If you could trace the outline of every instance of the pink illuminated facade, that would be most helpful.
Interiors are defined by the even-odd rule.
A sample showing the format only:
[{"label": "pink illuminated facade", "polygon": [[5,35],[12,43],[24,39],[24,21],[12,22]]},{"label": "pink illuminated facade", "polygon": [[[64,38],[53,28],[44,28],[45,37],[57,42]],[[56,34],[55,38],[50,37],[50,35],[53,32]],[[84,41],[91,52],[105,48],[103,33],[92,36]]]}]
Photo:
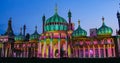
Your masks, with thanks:
[{"label": "pink illuminated facade", "polygon": [[[119,31],[115,31],[118,33],[114,36],[112,36],[113,31],[111,27],[107,26],[105,23],[104,17],[102,17],[102,24],[98,29],[96,28],[90,29],[90,36],[87,35],[87,31],[84,30],[80,24],[81,24],[79,19],[78,22],[78,28],[74,30],[74,25],[71,18],[72,14],[69,9],[68,16],[68,21],[66,20],[58,14],[57,10],[58,10],[56,6],[54,15],[47,19],[46,20],[45,14],[42,18],[43,23],[42,26],[42,32],[40,35],[37,31],[37,26],[35,26],[35,31],[34,33],[30,35],[25,33],[26,29],[26,27],[24,24],[23,28],[20,28],[20,34],[18,35],[14,35],[12,28],[11,19],[11,17],[8,23],[8,28],[4,36],[0,36],[0,51],[1,57],[16,57],[29,58],[33,57],[42,58],[61,58],[65,57],[70,58],[102,58],[119,57],[120,55],[120,35]],[[119,11],[117,14],[118,20],[119,21],[120,21],[120,13],[119,15]],[[120,26],[120,22],[119,23]],[[22,32],[23,30],[23,34]]]}]

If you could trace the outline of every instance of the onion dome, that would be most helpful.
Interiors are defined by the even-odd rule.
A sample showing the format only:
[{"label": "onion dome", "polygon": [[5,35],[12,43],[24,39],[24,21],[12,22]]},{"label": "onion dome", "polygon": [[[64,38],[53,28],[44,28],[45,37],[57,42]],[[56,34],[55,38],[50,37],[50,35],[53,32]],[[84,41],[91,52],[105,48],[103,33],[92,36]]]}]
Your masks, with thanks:
[{"label": "onion dome", "polygon": [[72,36],[75,37],[82,37],[87,35],[87,32],[83,29],[81,28],[80,24],[80,20],[78,20],[78,25],[79,25],[77,29],[74,31],[73,30]]},{"label": "onion dome", "polygon": [[104,21],[104,17],[102,17],[102,21],[103,21],[102,25],[97,31],[97,35],[101,36],[102,35],[111,35],[113,32],[112,28],[109,27],[105,25]]},{"label": "onion dome", "polygon": [[30,37],[30,41],[34,40],[38,40],[39,36],[39,33],[37,31],[37,26],[35,26],[35,31]]},{"label": "onion dome", "polygon": [[15,37],[15,41],[17,42],[21,41],[19,42],[24,41],[24,36],[22,34],[22,28],[20,28],[20,34],[16,36]]},{"label": "onion dome", "polygon": [[45,25],[45,31],[64,31],[62,30],[66,31],[67,29],[67,21],[65,19],[58,15],[57,10],[57,6],[56,6],[54,15],[46,20]]}]

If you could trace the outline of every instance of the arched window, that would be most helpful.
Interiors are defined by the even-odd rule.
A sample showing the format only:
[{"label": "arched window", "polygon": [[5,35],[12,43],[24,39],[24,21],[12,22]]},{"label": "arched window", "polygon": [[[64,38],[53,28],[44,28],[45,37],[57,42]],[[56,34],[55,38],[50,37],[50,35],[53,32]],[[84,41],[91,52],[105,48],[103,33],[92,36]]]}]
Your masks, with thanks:
[{"label": "arched window", "polygon": [[47,31],[49,31],[49,26],[47,24]]},{"label": "arched window", "polygon": [[93,50],[92,48],[89,50],[90,56],[91,59],[93,56]]},{"label": "arched window", "polygon": [[111,44],[114,44],[114,41],[112,37],[111,40]]},{"label": "arched window", "polygon": [[89,56],[89,54],[88,49],[85,49],[85,57],[88,58]]},{"label": "arched window", "polygon": [[51,28],[49,24],[49,31],[51,31]]},{"label": "arched window", "polygon": [[112,56],[114,56],[114,50],[113,49],[115,48],[111,48]]},{"label": "arched window", "polygon": [[54,30],[54,25],[50,25],[51,27],[51,31]]},{"label": "arched window", "polygon": [[63,30],[63,25],[61,25],[60,30]]},{"label": "arched window", "polygon": [[100,49],[101,57],[104,58],[104,49]]},{"label": "arched window", "polygon": [[80,58],[83,58],[83,49],[80,49],[80,53],[79,51],[80,55]]},{"label": "arched window", "polygon": [[98,58],[99,56],[99,54],[98,49],[95,49],[95,57]]},{"label": "arched window", "polygon": [[104,44],[107,44],[107,39],[105,38],[104,40]]},{"label": "arched window", "polygon": [[57,27],[54,29],[59,30],[59,25],[58,24],[54,27]]}]

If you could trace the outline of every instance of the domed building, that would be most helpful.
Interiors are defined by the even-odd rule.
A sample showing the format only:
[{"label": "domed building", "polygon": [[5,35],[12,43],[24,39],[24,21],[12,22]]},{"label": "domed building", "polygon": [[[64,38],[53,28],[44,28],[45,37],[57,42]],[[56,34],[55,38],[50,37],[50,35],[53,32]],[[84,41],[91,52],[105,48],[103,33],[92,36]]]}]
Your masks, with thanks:
[{"label": "domed building", "polygon": [[24,40],[24,36],[22,34],[22,28],[20,28],[20,34],[16,36],[15,36],[14,40],[15,38],[15,42],[23,42]]},{"label": "domed building", "polygon": [[[3,44],[4,46],[5,47],[1,49],[3,49],[2,52],[3,57],[22,57],[29,58],[33,57],[42,58],[61,58],[65,57],[70,58],[107,58],[120,56],[120,47],[117,45],[120,45],[120,38],[119,33],[120,31],[116,31],[118,32],[117,35],[113,36],[112,35],[113,31],[111,27],[107,26],[104,21],[104,17],[102,17],[102,25],[97,29],[98,28],[94,28],[90,29],[90,37],[87,33],[86,29],[82,28],[80,21],[79,19],[78,21],[78,25],[77,29],[74,30],[74,25],[71,21],[72,14],[70,10],[68,12],[68,21],[62,17],[58,14],[57,6],[56,5],[55,11],[53,15],[47,19],[45,15],[43,15],[42,20],[42,32],[40,35],[37,31],[37,26],[35,26],[35,31],[31,35],[27,34],[25,34],[26,28],[25,24],[23,27],[23,34],[22,31],[22,27],[20,30],[20,34],[15,36],[12,30],[11,23],[11,18],[9,21],[8,25],[9,25],[7,30],[8,34],[6,35],[11,35],[13,36],[15,41],[13,42],[7,42],[7,41]],[[6,37],[0,37],[0,41],[4,40],[5,39],[6,41]],[[120,21],[120,13],[117,13],[118,20]],[[118,23],[120,24],[120,22]],[[120,27],[120,25],[118,26]]]},{"label": "domed building", "polygon": [[20,34],[15,36],[14,39],[15,39],[14,48],[12,49],[14,53],[14,57],[20,57],[22,50],[22,46],[24,42],[25,38],[22,34],[22,28],[20,28]]},{"label": "domed building", "polygon": [[37,31],[37,26],[35,26],[35,32],[31,35],[30,36],[30,40],[29,38],[30,42],[39,42],[39,36],[40,36],[38,32]]},{"label": "domed building", "polygon": [[75,37],[83,37],[87,36],[87,32],[83,29],[81,28],[80,23],[80,19],[78,22],[79,26],[78,27],[74,32],[73,30],[72,36]]},{"label": "domed building", "polygon": [[105,25],[104,20],[104,16],[102,19],[103,22],[101,27],[97,30],[97,34],[98,36],[109,35],[111,36],[113,32],[113,30],[109,27]]},{"label": "domed building", "polygon": [[39,48],[40,46],[39,51],[39,56],[45,58],[57,58],[64,57],[69,55],[70,57],[70,45],[68,41],[69,40],[68,37],[69,39],[68,32],[69,28],[68,30],[68,24],[67,22],[63,17],[59,16],[58,11],[57,13],[57,8],[55,8],[55,12],[54,15],[46,20],[45,21],[45,16],[43,16],[43,28],[44,26],[43,30],[45,31],[41,34],[39,41],[40,40]]},{"label": "domed building", "polygon": [[[37,52],[38,47],[39,37],[40,36],[38,32],[37,31],[37,26],[35,26],[35,32],[34,33],[30,35],[29,40],[30,41],[26,41],[26,36],[28,35],[24,36],[22,33],[22,27],[20,30],[20,34],[15,36],[15,38],[14,47],[12,51],[13,51],[13,57],[37,57],[37,54],[38,50]],[[25,29],[24,26],[23,29]]]},{"label": "domed building", "polygon": [[[87,36],[87,32],[83,29],[82,29],[80,25],[80,21],[78,21],[79,26],[78,27],[77,29],[73,31],[72,36],[72,47],[71,45],[72,49],[71,47],[72,51],[72,57],[79,58],[103,58],[110,57],[114,57],[116,56],[115,47],[115,43],[114,41],[115,39],[112,35],[113,30],[109,27],[105,25],[104,20],[104,18],[102,18],[103,23],[101,27],[97,29],[91,30],[93,31],[89,33],[91,33],[91,36]],[[97,36],[92,36],[92,34],[95,35]]]}]

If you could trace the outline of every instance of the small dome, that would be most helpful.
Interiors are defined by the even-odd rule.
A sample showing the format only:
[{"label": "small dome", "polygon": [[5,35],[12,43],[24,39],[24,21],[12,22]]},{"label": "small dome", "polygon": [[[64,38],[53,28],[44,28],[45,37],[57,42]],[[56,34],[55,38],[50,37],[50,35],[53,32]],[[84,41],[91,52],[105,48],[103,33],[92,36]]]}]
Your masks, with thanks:
[{"label": "small dome", "polygon": [[45,31],[59,31],[62,30],[60,31],[65,30],[63,31],[67,30],[67,21],[63,18],[59,16],[57,12],[57,8],[56,7],[56,11],[54,15],[46,20],[45,25]]},{"label": "small dome", "polygon": [[86,36],[87,34],[87,32],[83,29],[80,27],[80,21],[78,21],[79,26],[78,27],[75,31],[73,31],[72,35],[73,37],[77,37]]},{"label": "small dome", "polygon": [[15,35],[15,39],[16,43],[18,41],[24,41],[24,36],[22,34],[22,28],[19,30],[21,30],[20,34],[16,36]]},{"label": "small dome", "polygon": [[102,26],[97,30],[97,35],[100,35],[98,36],[103,35],[111,35],[113,32],[112,28],[109,27],[105,25],[104,20],[104,18],[102,18],[103,24],[102,22]]},{"label": "small dome", "polygon": [[39,33],[37,31],[37,25],[35,28],[35,32],[30,36],[30,40],[38,40],[39,36]]}]

